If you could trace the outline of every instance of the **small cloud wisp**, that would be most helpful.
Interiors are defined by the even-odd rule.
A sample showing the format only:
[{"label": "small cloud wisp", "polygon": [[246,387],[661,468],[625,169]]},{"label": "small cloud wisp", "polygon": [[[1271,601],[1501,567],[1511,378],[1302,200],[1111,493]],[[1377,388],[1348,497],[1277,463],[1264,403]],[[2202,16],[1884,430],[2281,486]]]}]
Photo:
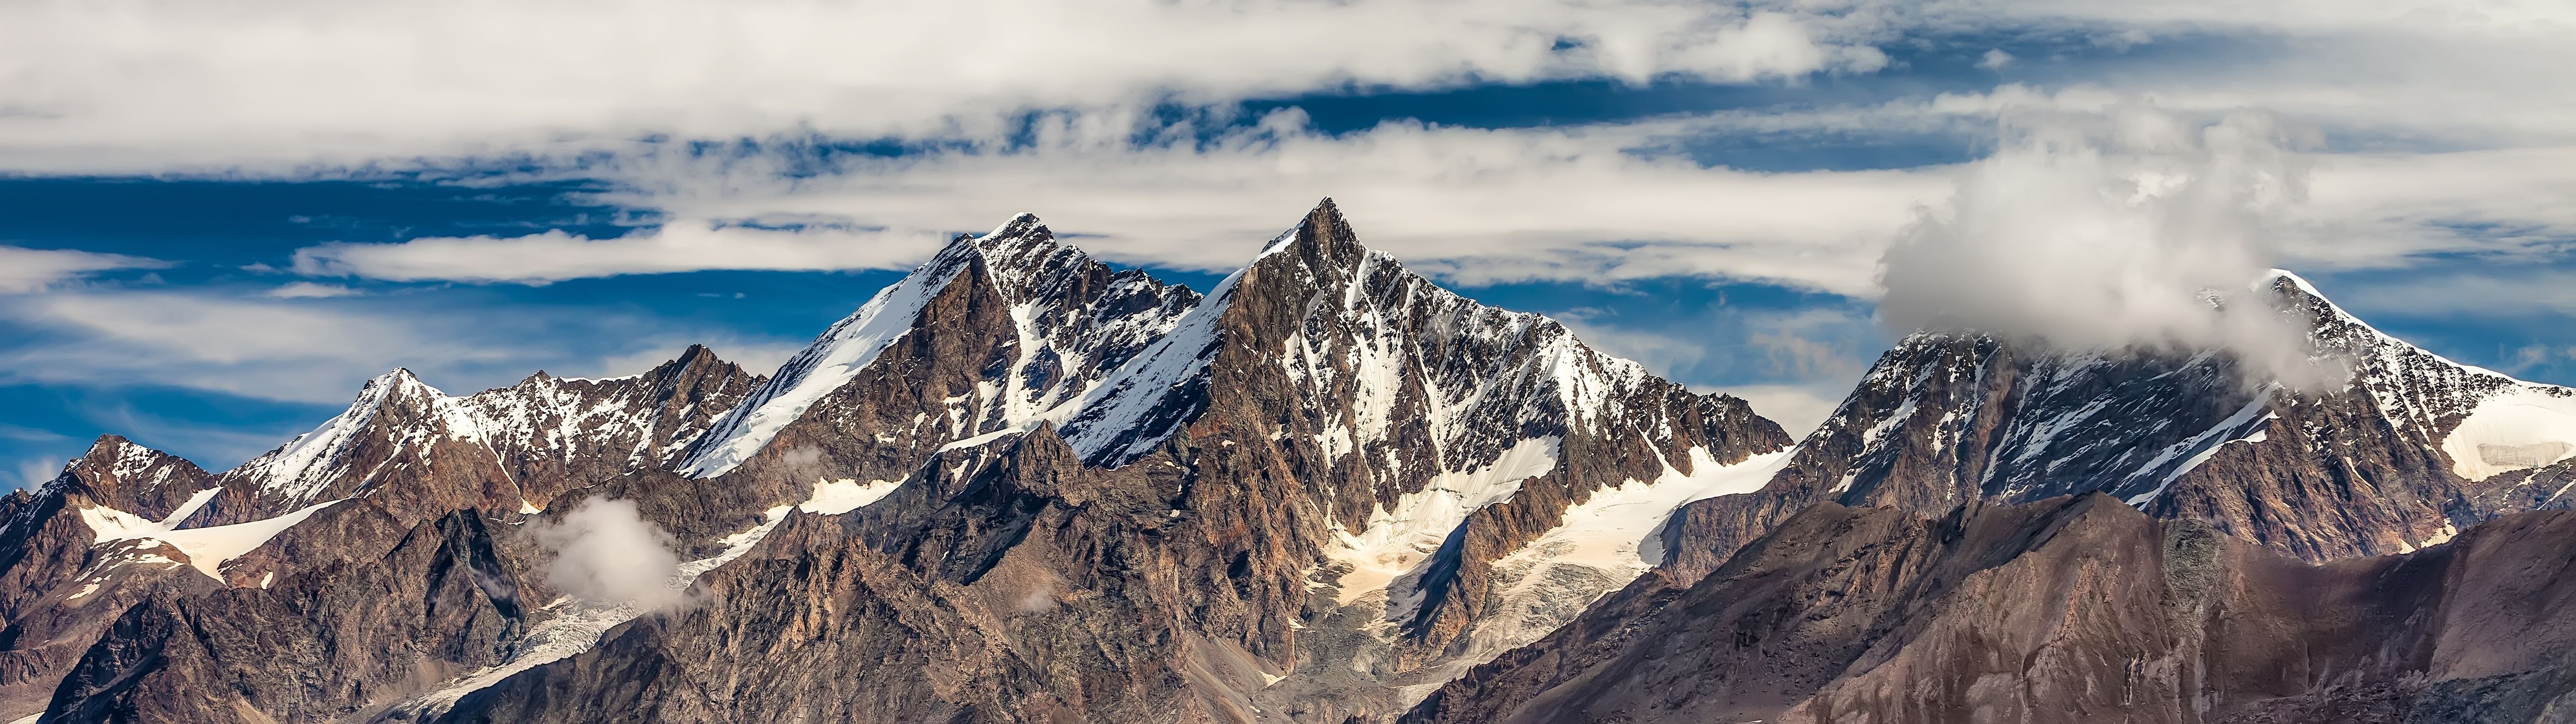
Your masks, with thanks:
[{"label": "small cloud wisp", "polygon": [[644,610],[658,610],[683,603],[688,599],[681,587],[674,586],[681,562],[673,550],[675,539],[656,524],[641,518],[633,500],[590,498],[555,522],[531,522],[531,533],[557,556],[548,574],[548,582],[564,593],[583,600],[631,605]]}]

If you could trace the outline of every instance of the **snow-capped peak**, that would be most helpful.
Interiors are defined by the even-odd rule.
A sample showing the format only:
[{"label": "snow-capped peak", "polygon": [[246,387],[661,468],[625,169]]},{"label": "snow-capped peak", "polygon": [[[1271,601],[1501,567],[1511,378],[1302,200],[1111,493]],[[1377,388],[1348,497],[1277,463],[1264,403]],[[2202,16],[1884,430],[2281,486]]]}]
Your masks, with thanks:
[{"label": "snow-capped peak", "polygon": [[2576,457],[2576,389],[2519,379],[2495,370],[2458,362],[2385,334],[2333,303],[2307,281],[2287,271],[2275,270],[2265,280],[2294,302],[2310,305],[2318,318],[2313,336],[2321,351],[2342,358],[2354,366],[2353,386],[2366,391],[2389,420],[2434,440],[2452,461],[2453,472],[2466,480],[2483,480],[2505,472],[2544,467]]},{"label": "snow-capped peak", "polygon": [[961,236],[898,283],[881,290],[857,312],[833,326],[724,418],[690,452],[678,470],[698,478],[724,474],[749,459],[822,398],[857,376],[891,346],[919,328],[925,308],[972,270],[1007,307],[1016,340],[1009,365],[961,404],[951,418],[970,428],[954,430],[956,436],[1022,426],[1071,412],[1068,402],[1089,391],[1103,365],[1127,361],[1127,352],[1167,333],[1178,316],[1197,303],[1197,296],[1134,272],[1114,274],[1076,247],[1059,242],[1035,215],[1019,214],[983,236]]},{"label": "snow-capped peak", "polygon": [[410,404],[435,410],[452,397],[418,379],[409,369],[398,367],[368,380],[352,404],[341,412],[276,449],[245,462],[230,475],[248,478],[262,492],[299,504],[310,501],[345,471],[345,461],[335,465],[358,440],[358,436],[388,404]]},{"label": "snow-capped peak", "polygon": [[[2026,349],[1986,336],[1927,332],[1909,336],[1881,359],[1831,418],[1810,437],[1810,447],[1845,435],[1857,446],[1833,490],[1851,504],[1869,502],[1873,483],[1900,466],[1927,469],[1908,456],[1942,455],[1982,438],[1975,459],[1954,463],[1977,478],[1955,484],[2013,501],[2100,488],[2139,506],[2153,503],[2176,481],[2233,443],[2263,443],[2272,424],[2308,393],[2364,399],[2397,435],[2390,442],[2436,447],[2452,461],[2452,472],[2472,482],[2510,471],[2553,465],[2576,456],[2576,389],[2525,381],[2444,358],[2379,331],[2326,298],[2313,284],[2288,271],[2273,270],[2251,284],[2284,310],[2301,315],[2318,362],[2349,367],[2347,386],[2303,393],[2282,380],[2243,377],[2253,369],[2222,350],[2144,356],[2111,352]],[[2017,386],[2012,392],[1975,391],[1990,383]]]},{"label": "snow-capped peak", "polygon": [[748,375],[699,347],[643,374],[596,379],[554,376],[540,371],[513,385],[453,396],[427,383],[406,368],[397,368],[368,380],[347,408],[306,432],[224,474],[225,480],[243,482],[277,510],[300,507],[330,493],[353,494],[376,483],[382,473],[427,470],[436,450],[443,449],[493,461],[497,476],[512,476],[534,464],[556,478],[575,467],[593,474],[613,474],[639,466],[660,466],[749,385]]}]

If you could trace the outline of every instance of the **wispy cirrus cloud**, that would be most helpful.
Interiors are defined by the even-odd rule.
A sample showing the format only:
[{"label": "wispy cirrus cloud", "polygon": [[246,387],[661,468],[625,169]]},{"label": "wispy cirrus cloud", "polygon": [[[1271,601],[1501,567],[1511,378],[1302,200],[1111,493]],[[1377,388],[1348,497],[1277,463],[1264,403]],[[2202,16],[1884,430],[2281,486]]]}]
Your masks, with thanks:
[{"label": "wispy cirrus cloud", "polygon": [[[1651,151],[1684,126],[1664,123],[1537,129],[1473,129],[1397,123],[1339,136],[1312,131],[1296,111],[1207,140],[1192,137],[1139,144],[1092,144],[1071,131],[1008,150],[958,150],[842,160],[818,176],[780,173],[793,159],[757,155],[710,157],[684,148],[646,147],[585,169],[636,190],[607,198],[662,210],[683,221],[615,240],[552,233],[514,238],[436,238],[391,245],[327,245],[298,252],[297,272],[406,281],[527,282],[706,269],[894,269],[916,261],[945,241],[941,230],[980,229],[1020,212],[1034,212],[1093,252],[1119,262],[1198,270],[1231,270],[1321,197],[1336,197],[1370,245],[1462,285],[1524,280],[1614,280],[1683,275],[1758,281],[1843,294],[1868,294],[1874,252],[1915,206],[1945,189],[1944,170],[1762,173],[1704,166],[1678,155]],[[844,227],[877,231],[720,229],[708,220],[782,215],[846,219]]]},{"label": "wispy cirrus cloud", "polygon": [[264,296],[276,299],[325,299],[341,297],[359,296],[364,293],[344,286],[307,282],[292,282],[268,291]]},{"label": "wispy cirrus cloud", "polygon": [[[1763,173],[1700,165],[1665,148],[1736,120],[1714,116],[1544,129],[1473,129],[1398,123],[1340,136],[1313,132],[1294,111],[1211,139],[1099,144],[1044,134],[1029,146],[999,150],[963,149],[835,161],[821,175],[784,172],[804,160],[782,151],[717,156],[646,144],[584,169],[629,188],[606,198],[674,215],[675,222],[618,238],[592,239],[555,232],[517,237],[428,238],[392,245],[334,244],[299,251],[298,273],[401,281],[540,283],[579,278],[716,269],[821,270],[900,269],[923,258],[955,231],[979,229],[1019,212],[1034,212],[1093,252],[1123,263],[1228,271],[1318,197],[1336,196],[1370,244],[1452,282],[1470,285],[1532,280],[1607,283],[1642,277],[1686,276],[1767,283],[1864,298],[1877,296],[1875,260],[1920,207],[1945,198],[1959,168]],[[2478,255],[2509,259],[2558,254],[2576,234],[2576,212],[2560,201],[2576,194],[2576,147],[2415,153],[2311,154],[2307,198],[2265,232],[2279,263],[2310,271],[2399,268],[2433,255]],[[2028,105],[2009,94],[1881,113],[2103,117],[2122,105],[2109,96]],[[830,224],[781,229],[708,221],[781,215],[832,220]],[[2156,106],[2155,112],[2195,122],[2216,112]]]},{"label": "wispy cirrus cloud", "polygon": [[943,235],[927,230],[770,229],[723,225],[701,220],[681,220],[619,238],[592,239],[555,231],[516,237],[435,237],[390,244],[329,244],[297,250],[291,270],[303,275],[357,277],[400,282],[443,281],[540,285],[572,279],[714,270],[835,271],[907,268],[937,249]]},{"label": "wispy cirrus cloud", "polygon": [[0,330],[24,343],[0,349],[0,384],[50,384],[103,387],[150,386],[196,389],[258,399],[323,403],[346,402],[366,378],[405,365],[433,383],[464,391],[508,383],[538,369],[583,376],[638,372],[668,358],[688,342],[730,343],[716,352],[748,351],[752,369],[765,372],[791,342],[688,327],[623,311],[573,307],[518,307],[450,297],[277,299],[216,289],[100,289],[0,298]]},{"label": "wispy cirrus cloud", "polygon": [[0,294],[25,294],[41,292],[101,272],[135,269],[160,269],[172,266],[169,262],[132,256],[69,250],[45,250],[0,246]]}]

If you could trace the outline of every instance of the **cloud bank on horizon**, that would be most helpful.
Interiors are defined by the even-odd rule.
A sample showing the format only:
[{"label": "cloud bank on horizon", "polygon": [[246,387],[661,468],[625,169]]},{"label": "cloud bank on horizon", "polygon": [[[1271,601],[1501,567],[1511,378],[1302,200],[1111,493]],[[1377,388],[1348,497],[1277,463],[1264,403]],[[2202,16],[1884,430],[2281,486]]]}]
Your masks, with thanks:
[{"label": "cloud bank on horizon", "polygon": [[[1187,273],[1228,271],[1317,197],[1337,197],[1369,243],[1484,299],[1567,318],[1603,347],[1699,386],[1742,391],[1795,427],[1819,417],[1884,341],[1877,324],[1997,327],[2087,346],[2254,346],[2266,327],[2175,302],[2276,265],[2329,277],[2340,300],[2421,321],[2510,317],[2521,327],[2460,338],[2447,349],[2515,372],[2576,374],[2576,338],[2526,331],[2565,326],[2576,276],[2576,89],[2555,77],[2576,60],[2576,7],[2549,0],[2274,2],[1978,0],[1707,3],[1640,0],[1121,2],[716,2],[127,0],[21,5],[0,26],[0,182],[285,188],[341,182],[405,188],[564,189],[497,224],[382,224],[395,232],[214,244],[105,244],[84,233],[0,230],[0,325],[22,342],[0,350],[0,400],[96,409],[68,391],[152,387],[289,405],[328,404],[383,367],[405,363],[451,386],[500,383],[537,366],[578,374],[629,372],[694,340],[774,362],[819,326],[657,301],[673,295],[740,299],[747,275],[854,274],[908,269],[952,235],[1028,210],[1112,262]],[[804,310],[846,309],[869,290],[819,284],[755,288]],[[17,438],[48,453],[107,420],[64,410]],[[171,423],[232,435],[239,424],[191,410]],[[1621,292],[1673,280],[1701,290],[1649,301]],[[313,215],[297,229],[330,229],[363,211]],[[566,205],[615,210],[602,219],[564,222]],[[2007,284],[1957,285],[1963,265]]]}]

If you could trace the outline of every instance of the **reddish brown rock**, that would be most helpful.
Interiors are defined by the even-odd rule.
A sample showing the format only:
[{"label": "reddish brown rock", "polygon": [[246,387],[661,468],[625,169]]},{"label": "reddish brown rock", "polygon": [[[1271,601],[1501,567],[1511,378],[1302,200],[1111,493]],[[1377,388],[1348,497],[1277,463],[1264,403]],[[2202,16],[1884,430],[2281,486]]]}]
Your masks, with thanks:
[{"label": "reddish brown rock", "polygon": [[1408,714],[1407,722],[1861,722],[2547,721],[2573,702],[2576,582],[2576,512],[2514,514],[2467,531],[2451,544],[2413,554],[2308,564],[2189,521],[2158,521],[2094,494],[1924,518],[1899,509],[1819,505],[1795,515],[1692,586],[1652,576],[1605,600],[1575,623],[1453,682]]}]

